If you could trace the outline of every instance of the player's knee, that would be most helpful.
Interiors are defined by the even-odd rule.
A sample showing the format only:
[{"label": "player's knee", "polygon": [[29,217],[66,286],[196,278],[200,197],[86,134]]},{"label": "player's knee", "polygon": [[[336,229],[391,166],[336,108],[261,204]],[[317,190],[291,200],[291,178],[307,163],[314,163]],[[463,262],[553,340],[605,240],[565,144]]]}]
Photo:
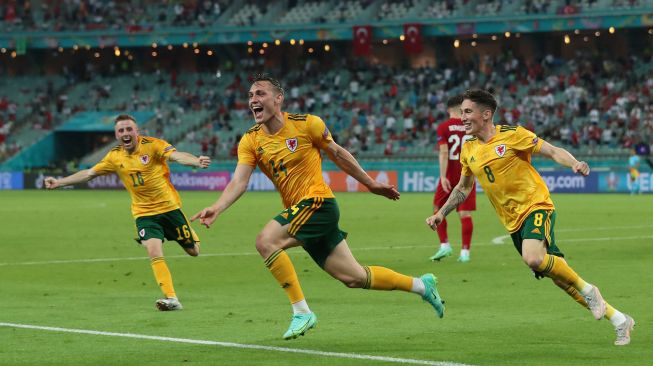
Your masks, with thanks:
[{"label": "player's knee", "polygon": [[266,257],[276,250],[272,239],[267,235],[263,233],[259,233],[256,238],[255,246],[258,252],[264,257]]},{"label": "player's knee", "polygon": [[366,278],[358,278],[357,276],[353,276],[348,274],[340,274],[335,276],[336,279],[349,288],[361,288],[365,286],[366,282]]},{"label": "player's knee", "polygon": [[524,261],[526,265],[528,265],[531,269],[536,270],[539,268],[542,262],[542,258],[538,256],[530,256],[524,255],[523,257],[523,261]]},{"label": "player's knee", "polygon": [[265,237],[262,233],[259,233],[256,238],[255,245],[256,248],[259,253],[263,252],[268,246],[267,241]]},{"label": "player's knee", "polygon": [[196,257],[198,256],[200,252],[199,253],[199,248],[200,247],[196,246],[193,248],[187,248],[186,251],[190,256]]},{"label": "player's knee", "polygon": [[340,279],[340,282],[344,284],[346,287],[351,288],[362,288],[366,282],[359,279],[348,277],[350,278],[346,278]]}]

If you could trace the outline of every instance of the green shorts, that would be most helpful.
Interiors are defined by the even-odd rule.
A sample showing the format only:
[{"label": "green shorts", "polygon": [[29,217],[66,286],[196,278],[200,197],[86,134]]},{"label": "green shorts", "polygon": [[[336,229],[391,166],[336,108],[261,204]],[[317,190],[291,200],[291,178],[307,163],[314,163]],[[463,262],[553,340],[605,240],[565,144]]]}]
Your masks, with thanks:
[{"label": "green shorts", "polygon": [[347,237],[347,233],[341,230],[338,225],[339,219],[339,209],[335,198],[322,198],[318,197],[305,199],[283,211],[273,219],[283,226],[288,225],[287,230],[290,235],[298,240],[302,243],[305,250],[318,265],[323,268],[326,259],[338,244]]},{"label": "green shorts", "polygon": [[[522,244],[524,239],[532,239],[543,240],[547,246],[547,253],[550,255],[554,255],[560,257],[564,257],[564,255],[557,246],[555,242],[554,229],[556,214],[554,210],[549,211],[545,210],[536,210],[528,215],[522,224],[521,228],[510,235],[514,245],[521,256],[522,252]],[[544,277],[542,275],[534,271],[536,278]]]},{"label": "green shorts", "polygon": [[192,248],[200,241],[197,235],[194,231],[183,213],[179,208],[171,211],[156,215],[139,217],[136,220],[136,225],[138,237],[137,242],[141,243],[141,241],[153,238],[157,238],[163,241],[166,239],[175,241],[184,248]]}]

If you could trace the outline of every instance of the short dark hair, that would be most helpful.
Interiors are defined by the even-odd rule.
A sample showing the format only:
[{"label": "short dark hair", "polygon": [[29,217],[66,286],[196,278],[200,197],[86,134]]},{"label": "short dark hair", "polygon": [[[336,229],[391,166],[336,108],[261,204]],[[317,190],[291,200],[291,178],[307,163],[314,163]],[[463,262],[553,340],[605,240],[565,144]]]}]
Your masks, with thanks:
[{"label": "short dark hair", "polygon": [[447,109],[453,108],[461,105],[463,100],[463,96],[459,94],[453,96],[448,99],[446,105],[447,105]]},{"label": "short dark hair", "polygon": [[117,124],[118,121],[125,120],[130,120],[136,123],[136,119],[132,116],[127,114],[121,114],[117,116],[114,121],[114,125]]},{"label": "short dark hair", "polygon": [[252,83],[258,82],[265,81],[269,82],[276,90],[279,94],[284,95],[285,95],[284,89],[283,88],[278,80],[268,74],[262,73],[258,73],[252,76]]},{"label": "short dark hair", "polygon": [[464,92],[462,96],[464,100],[470,100],[475,103],[486,107],[491,110],[493,114],[496,112],[497,106],[497,102],[494,96],[489,92],[485,90],[479,89],[469,89]]}]

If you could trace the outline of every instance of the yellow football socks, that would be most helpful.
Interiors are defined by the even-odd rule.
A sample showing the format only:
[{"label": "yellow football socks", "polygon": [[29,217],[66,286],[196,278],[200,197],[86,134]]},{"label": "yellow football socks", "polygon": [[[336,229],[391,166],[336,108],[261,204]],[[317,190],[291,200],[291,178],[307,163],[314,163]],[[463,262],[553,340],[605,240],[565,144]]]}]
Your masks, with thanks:
[{"label": "yellow football socks", "polygon": [[293,265],[288,255],[282,248],[273,253],[265,260],[265,264],[274,277],[284,290],[292,304],[304,300],[304,295],[302,290],[296,273]]},{"label": "yellow football socks", "polygon": [[[544,259],[537,271],[542,273],[553,279],[555,283],[579,304],[588,309],[587,303],[582,292],[587,292],[591,290],[592,286],[586,282],[581,278],[571,269],[563,258],[545,254]],[[609,320],[615,327],[627,320],[625,316],[606,301],[604,300],[606,307],[605,318]]]},{"label": "yellow football socks", "polygon": [[413,278],[396,272],[388,268],[376,266],[363,266],[368,275],[368,279],[364,288],[378,290],[400,290],[410,292],[413,284]]},{"label": "yellow football socks", "polygon": [[160,288],[164,295],[168,298],[175,298],[177,297],[174,289],[171,274],[167,265],[163,257],[155,257],[151,259],[151,266],[153,270],[155,278]]},{"label": "yellow football socks", "polygon": [[[608,303],[609,302],[604,301],[606,306],[605,318],[611,322],[615,326],[619,325],[626,319],[625,316]],[[562,289],[568,294],[579,304],[585,308],[588,309],[587,303],[585,299],[572,285],[568,285],[567,287]]]},{"label": "yellow football socks", "polygon": [[565,286],[567,287],[562,287],[563,290],[579,304],[584,307],[588,309],[589,309],[586,301],[584,297],[570,284]]},{"label": "yellow football socks", "polygon": [[563,258],[552,255],[545,254],[542,262],[536,270],[549,277],[562,281],[562,282],[571,284],[575,289],[581,292],[589,286],[567,263]]},{"label": "yellow football socks", "polygon": [[606,306],[606,310],[605,317],[606,318],[609,320],[614,316],[617,311],[614,307],[609,304],[610,303],[605,302]]}]

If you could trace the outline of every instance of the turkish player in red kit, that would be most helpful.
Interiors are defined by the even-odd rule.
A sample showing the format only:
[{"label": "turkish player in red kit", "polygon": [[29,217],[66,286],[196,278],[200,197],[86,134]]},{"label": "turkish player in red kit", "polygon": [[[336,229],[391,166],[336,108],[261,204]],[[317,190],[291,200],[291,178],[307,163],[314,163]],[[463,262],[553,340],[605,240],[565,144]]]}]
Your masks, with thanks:
[{"label": "turkish player in red kit", "polygon": [[[438,126],[437,133],[437,139],[439,147],[440,178],[436,190],[433,203],[435,213],[441,208],[449,197],[452,188],[457,185],[461,174],[460,152],[463,144],[470,136],[465,135],[465,129],[460,118],[460,107],[462,103],[462,96],[458,95],[447,99],[447,111],[449,115],[449,119]],[[467,263],[470,259],[470,249],[473,226],[471,212],[476,210],[476,193],[474,188],[468,198],[456,208],[460,216],[462,231],[462,248],[458,261]],[[440,260],[452,254],[452,249],[448,239],[447,223],[444,219],[437,227],[437,231],[441,244],[437,253],[429,258],[433,260]]]}]

